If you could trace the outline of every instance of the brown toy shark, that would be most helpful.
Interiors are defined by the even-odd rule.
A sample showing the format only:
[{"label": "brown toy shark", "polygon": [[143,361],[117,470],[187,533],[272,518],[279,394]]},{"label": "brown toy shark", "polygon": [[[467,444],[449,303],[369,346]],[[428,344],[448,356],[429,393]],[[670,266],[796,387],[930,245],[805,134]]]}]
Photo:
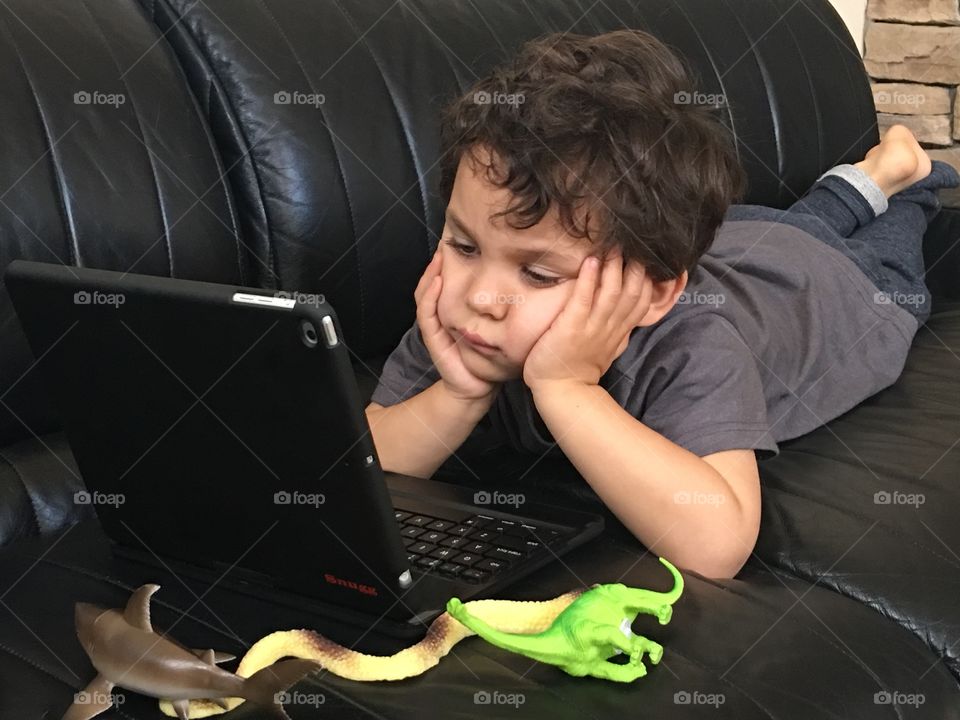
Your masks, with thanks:
[{"label": "brown toy shark", "polygon": [[277,662],[246,679],[215,666],[235,657],[210,650],[189,650],[168,636],[155,632],[151,626],[149,607],[151,597],[161,586],[147,583],[133,593],[124,610],[103,608],[79,601],[75,606],[75,626],[81,644],[99,675],[79,694],[62,720],[87,720],[109,709],[115,701],[111,693],[116,685],[153,697],[170,700],[180,720],[189,720],[189,699],[214,699],[225,709],[224,697],[239,697],[269,709],[275,717],[289,719],[277,696],[320,665],[314,661],[295,659]]}]

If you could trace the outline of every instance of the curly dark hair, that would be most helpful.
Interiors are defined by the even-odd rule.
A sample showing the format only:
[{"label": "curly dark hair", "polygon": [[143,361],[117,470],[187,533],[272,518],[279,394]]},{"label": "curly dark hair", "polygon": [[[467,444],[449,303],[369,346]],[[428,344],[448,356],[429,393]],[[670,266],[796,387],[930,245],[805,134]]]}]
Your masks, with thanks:
[{"label": "curly dark hair", "polygon": [[[687,64],[654,36],[641,30],[619,30],[595,36],[556,32],[530,40],[521,47],[512,62],[496,68],[441,110],[441,199],[449,203],[459,162],[466,151],[475,167],[486,167],[486,181],[511,191],[511,206],[492,217],[505,216],[513,229],[526,229],[538,223],[555,203],[563,228],[572,236],[600,244],[594,252],[602,257],[618,247],[626,260],[638,260],[655,281],[669,280],[691,270],[711,244],[728,206],[742,198],[747,181],[728,130],[717,116],[717,106],[690,101],[696,93]],[[487,162],[477,153],[482,147],[491,151]]]}]

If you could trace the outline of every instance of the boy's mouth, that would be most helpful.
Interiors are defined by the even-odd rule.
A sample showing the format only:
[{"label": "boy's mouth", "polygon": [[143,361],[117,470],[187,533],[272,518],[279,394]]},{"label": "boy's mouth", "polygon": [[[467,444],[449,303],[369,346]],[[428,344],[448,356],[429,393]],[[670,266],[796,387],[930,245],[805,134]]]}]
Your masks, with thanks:
[{"label": "boy's mouth", "polygon": [[483,340],[483,338],[478,335],[459,329],[455,329],[455,332],[465,341],[472,346],[477,348],[491,350],[498,350],[497,346],[492,345]]}]

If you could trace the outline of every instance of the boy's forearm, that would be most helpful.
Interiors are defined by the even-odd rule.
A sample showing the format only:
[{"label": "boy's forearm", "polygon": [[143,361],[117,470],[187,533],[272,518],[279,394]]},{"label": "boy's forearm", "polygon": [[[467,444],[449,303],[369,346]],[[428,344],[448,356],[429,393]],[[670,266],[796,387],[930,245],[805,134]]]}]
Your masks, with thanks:
[{"label": "boy's forearm", "polygon": [[481,400],[465,401],[448,394],[443,381],[439,380],[433,385],[403,402],[380,409],[367,410],[367,418],[382,468],[390,471],[428,479],[440,466],[467,438],[492,405],[498,390]]},{"label": "boy's forearm", "polygon": [[679,446],[631,416],[601,386],[572,383],[533,390],[534,401],[541,416],[564,453],[610,509],[649,550],[681,566],[711,577],[733,577],[753,550],[756,537],[729,485],[716,469],[693,453]]}]

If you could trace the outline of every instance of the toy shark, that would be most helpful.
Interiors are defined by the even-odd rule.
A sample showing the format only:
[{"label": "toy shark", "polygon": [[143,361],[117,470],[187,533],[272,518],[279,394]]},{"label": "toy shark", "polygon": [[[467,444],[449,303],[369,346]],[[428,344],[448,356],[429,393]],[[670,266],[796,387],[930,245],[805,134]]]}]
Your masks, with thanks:
[{"label": "toy shark", "polygon": [[215,663],[228,661],[234,657],[208,650],[189,650],[165,634],[156,633],[151,626],[149,608],[150,598],[161,586],[146,583],[134,592],[124,610],[103,608],[79,601],[75,606],[75,626],[81,644],[99,674],[84,690],[75,696],[74,702],[64,715],[62,720],[87,720],[109,709],[115,701],[111,692],[117,685],[156,698],[169,699],[180,720],[189,720],[189,699],[214,699],[226,710],[225,697],[243,698],[270,710],[274,717],[290,719],[278,700],[284,691],[321,664],[311,660],[295,659],[278,662],[244,678],[217,667]]}]

